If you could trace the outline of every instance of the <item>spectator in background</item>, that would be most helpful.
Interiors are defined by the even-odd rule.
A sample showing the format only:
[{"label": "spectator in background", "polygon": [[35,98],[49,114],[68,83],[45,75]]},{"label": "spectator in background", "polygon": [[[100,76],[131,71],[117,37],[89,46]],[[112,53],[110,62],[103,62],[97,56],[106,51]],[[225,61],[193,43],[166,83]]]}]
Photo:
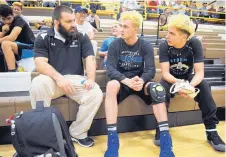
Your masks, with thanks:
[{"label": "spectator in background", "polygon": [[188,6],[189,10],[187,13],[188,17],[189,15],[190,17],[191,13],[192,12],[192,16],[198,16],[198,12],[196,11],[192,11],[190,10],[198,10],[197,6],[196,5],[196,1],[191,1],[189,8]]},{"label": "spectator in background", "polygon": [[61,1],[61,3],[59,4],[64,5],[68,7],[72,7],[72,6],[71,2],[65,1]]},{"label": "spectator in background", "polygon": [[[90,0],[90,10],[94,10],[93,9],[97,10],[101,10],[101,6],[98,2],[100,1],[96,0]],[[98,3],[95,3],[96,2]]]},{"label": "spectator in background", "polygon": [[94,8],[91,12],[91,13],[88,18],[89,22],[93,27],[99,31],[103,30],[100,28],[100,19],[98,15],[97,16],[96,11]]},{"label": "spectator in background", "polygon": [[137,2],[137,0],[125,0],[123,4],[123,8],[125,12],[126,9],[126,11],[130,10],[134,10],[139,8],[139,6]]},{"label": "spectator in background", "polygon": [[157,8],[155,7],[157,7],[159,3],[158,4],[158,0],[150,0],[148,3],[147,13],[157,13]]},{"label": "spectator in background", "polygon": [[106,61],[107,57],[108,49],[111,43],[116,39],[121,37],[120,26],[119,22],[115,22],[112,27],[111,30],[111,32],[113,36],[114,37],[110,37],[104,40],[100,49],[99,53],[98,53],[100,57],[103,57],[104,59],[104,66],[106,69]]},{"label": "spectator in background", "polygon": [[25,1],[23,0],[6,0],[6,1],[10,7],[11,6],[13,6],[11,5],[15,2],[19,2],[23,3]]},{"label": "spectator in background", "polygon": [[51,28],[52,26],[52,19],[48,19],[50,18],[46,19],[41,22],[35,22],[34,24],[35,28],[41,31],[41,32],[45,32]]},{"label": "spectator in background", "polygon": [[27,0],[26,2],[25,0],[24,7],[26,5],[32,7],[41,6],[43,6],[39,4],[42,3],[41,0]]},{"label": "spectator in background", "polygon": [[7,4],[6,0],[0,0],[0,4]]},{"label": "spectator in background", "polygon": [[173,6],[173,2],[171,1],[169,1],[168,7],[170,14],[174,14]]},{"label": "spectator in background", "polygon": [[162,3],[158,6],[163,7],[165,8],[157,8],[157,13],[158,13],[162,14],[167,6],[166,1],[164,0],[160,2]]},{"label": "spectator in background", "polygon": [[[214,4],[211,5],[211,8],[207,9],[209,10],[207,11],[216,12],[216,10]],[[209,13],[209,16],[212,18],[216,18],[216,14],[214,13]]]},{"label": "spectator in background", "polygon": [[205,1],[202,5],[202,6],[199,10],[203,12],[200,12],[200,17],[204,17],[209,18],[209,13],[205,11],[208,11],[207,7],[207,3]]},{"label": "spectator in background", "polygon": [[186,10],[186,6],[184,5],[182,0],[177,0],[176,4],[173,6],[174,10],[174,14],[185,14]]},{"label": "spectator in background", "polygon": [[[19,57],[16,59],[20,59],[22,55],[25,51],[31,53],[32,49],[33,51],[35,37],[31,29],[25,21],[19,16],[14,17],[12,8],[7,5],[3,4],[1,5],[0,6],[0,18],[2,22],[1,26],[0,27],[0,42],[3,53],[8,67],[8,71],[13,72],[17,71],[16,70],[16,66],[15,61],[16,61],[15,56]],[[34,54],[30,54],[31,56]]]},{"label": "spectator in background", "polygon": [[26,17],[22,15],[23,7],[21,3],[19,2],[15,2],[11,5],[13,5],[13,12],[14,16],[20,16],[26,23],[27,21],[27,23],[30,27],[29,21]]},{"label": "spectator in background", "polygon": [[79,32],[87,34],[91,41],[94,49],[94,53],[96,54],[97,50],[97,42],[93,40],[94,38],[94,32],[98,32],[97,31],[90,23],[86,21],[86,18],[88,14],[88,9],[84,7],[78,6],[80,7],[76,7],[75,11],[76,21],[76,25],[77,29]]},{"label": "spectator in background", "polygon": [[160,16],[160,28],[161,26],[160,30],[163,31],[167,31],[168,29],[168,25],[167,27],[168,21],[168,19],[171,14],[172,13],[170,13],[168,8],[167,7],[164,11],[164,14]]},{"label": "spectator in background", "polygon": [[[220,6],[217,11],[218,12],[222,13],[223,12],[226,10],[222,7],[224,6]],[[222,14],[217,14],[217,18],[224,19],[223,17],[225,16]]]},{"label": "spectator in background", "polygon": [[[161,1],[161,5],[160,6],[165,8],[159,9],[159,12],[161,15],[164,11],[166,7],[167,9],[167,6],[166,1]],[[158,7],[157,9],[157,14],[158,12]]]},{"label": "spectator in background", "polygon": [[92,41],[94,38],[94,32],[98,32],[97,31],[90,23],[86,21],[86,17],[88,16],[88,9],[84,7],[78,6],[80,7],[76,7],[75,11],[76,21],[77,28],[79,32],[86,33]]},{"label": "spectator in background", "polygon": [[55,6],[56,0],[43,0],[43,7],[55,7],[56,5]]}]

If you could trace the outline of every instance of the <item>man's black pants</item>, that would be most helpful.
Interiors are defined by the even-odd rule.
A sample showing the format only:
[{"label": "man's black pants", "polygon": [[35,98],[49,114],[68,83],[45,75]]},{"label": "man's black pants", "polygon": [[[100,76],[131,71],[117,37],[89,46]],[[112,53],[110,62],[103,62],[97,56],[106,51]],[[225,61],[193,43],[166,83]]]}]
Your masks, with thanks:
[{"label": "man's black pants", "polygon": [[[197,102],[202,113],[202,116],[206,129],[215,129],[217,124],[219,123],[218,117],[217,119],[216,114],[217,108],[212,96],[211,89],[211,88],[207,82],[208,81],[203,80],[200,84],[196,86],[200,91],[198,95],[193,99]],[[160,82],[161,85],[164,86],[165,89],[167,94],[166,97],[166,104],[170,104],[170,98],[174,97],[172,96],[174,95],[170,94],[170,88],[172,84],[169,83],[162,79]],[[189,83],[191,81],[194,75],[193,75],[188,78]],[[181,105],[183,105],[182,103]]]}]

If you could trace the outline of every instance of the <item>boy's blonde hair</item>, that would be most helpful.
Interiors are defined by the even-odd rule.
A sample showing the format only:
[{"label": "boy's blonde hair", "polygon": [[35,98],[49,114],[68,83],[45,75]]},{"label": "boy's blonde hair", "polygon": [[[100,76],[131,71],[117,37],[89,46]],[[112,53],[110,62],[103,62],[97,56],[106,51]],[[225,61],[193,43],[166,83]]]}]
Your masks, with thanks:
[{"label": "boy's blonde hair", "polygon": [[142,23],[143,19],[142,15],[140,13],[136,11],[125,11],[127,12],[123,12],[121,15],[120,21],[121,20],[131,20],[133,24],[139,28]]},{"label": "boy's blonde hair", "polygon": [[191,21],[189,16],[182,14],[177,14],[179,15],[174,15],[170,16],[169,20],[168,27],[175,27],[180,30],[183,31],[188,32],[190,34],[189,38],[190,38],[194,35],[195,31],[195,24]]},{"label": "boy's blonde hair", "polygon": [[13,6],[17,6],[21,8],[21,11],[23,6],[22,3],[19,2],[15,2],[11,5]]}]

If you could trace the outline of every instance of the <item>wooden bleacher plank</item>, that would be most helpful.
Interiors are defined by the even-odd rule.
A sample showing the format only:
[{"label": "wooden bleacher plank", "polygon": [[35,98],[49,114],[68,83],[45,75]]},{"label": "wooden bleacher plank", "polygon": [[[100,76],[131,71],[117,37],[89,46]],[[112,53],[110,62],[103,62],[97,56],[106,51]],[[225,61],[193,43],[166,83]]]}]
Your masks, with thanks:
[{"label": "wooden bleacher plank", "polygon": [[[225,86],[223,87],[211,87],[212,93],[212,95],[217,107],[226,107],[225,104],[225,90],[226,90]],[[197,104],[195,109],[198,110],[196,109],[200,109],[199,108],[198,104]]]},{"label": "wooden bleacher plank", "polygon": [[203,54],[204,52],[204,57],[207,58],[225,58],[225,49],[213,48],[206,48],[205,50],[204,48]]},{"label": "wooden bleacher plank", "polygon": [[16,110],[15,109],[15,98],[13,97],[7,98],[9,97],[0,97],[0,126],[4,126],[6,125],[5,120],[11,116],[14,115]]},{"label": "wooden bleacher plank", "polygon": [[225,42],[225,40],[217,39],[204,39],[203,38],[202,43],[219,43],[224,44]]},{"label": "wooden bleacher plank", "polygon": [[155,61],[155,65],[156,69],[160,69],[159,56],[157,55],[158,56],[154,56]]},{"label": "wooden bleacher plank", "polygon": [[53,8],[49,7],[23,7],[23,15],[28,16],[38,16],[36,15],[41,16],[47,16],[51,17],[52,16]]},{"label": "wooden bleacher plank", "polygon": [[[57,107],[61,112],[65,119],[66,120],[68,121],[70,119],[69,116],[69,99],[66,97],[62,97],[52,100],[52,102],[53,106]],[[17,96],[19,97],[14,97],[15,101],[15,114],[16,112],[25,111],[23,112],[31,110],[31,106],[30,97],[28,96]],[[10,99],[9,97],[8,99]]]},{"label": "wooden bleacher plank", "polygon": [[[6,118],[15,112],[19,112],[22,110],[26,111],[27,110],[31,109],[30,102],[30,100],[28,96],[23,96],[19,97],[8,97],[3,100],[3,102],[1,97],[0,105],[2,109],[0,111],[4,111],[4,113],[0,115],[4,115],[5,116],[0,116],[1,121],[2,120]],[[151,107],[146,105],[143,101],[138,98],[134,97],[130,97],[119,105],[120,110],[119,115],[119,116],[123,117],[124,116],[130,116],[137,115],[149,114],[153,113]],[[78,110],[78,104],[72,100],[66,97],[62,97],[52,101],[52,102],[55,106],[59,108],[66,120],[75,120],[76,118],[76,114]],[[196,109],[197,110],[199,108],[195,108],[195,104],[193,100],[189,100],[179,96],[176,96],[172,101],[169,110],[169,112],[187,111]],[[219,90],[219,89],[214,88],[212,92],[215,100],[218,105],[218,107],[224,105],[225,99],[224,101],[225,89],[224,87]],[[107,82],[106,75],[106,71],[104,70],[99,70],[101,71],[97,71],[97,78],[100,80],[96,82],[98,83],[102,82],[102,86],[106,86]],[[104,107],[103,103],[95,118],[95,119],[104,118],[105,116]],[[161,78],[161,70],[157,68],[156,72],[155,81],[159,82]],[[128,110],[127,108],[128,104],[132,105],[134,106],[129,106],[133,109],[132,110]],[[37,76],[39,74],[35,73],[34,72],[33,76]],[[9,110],[6,113],[5,110]],[[1,125],[5,125],[2,123],[0,123]],[[4,105],[6,104],[11,104],[9,105]]]},{"label": "wooden bleacher plank", "polygon": [[171,101],[171,103],[170,103],[168,111],[171,112],[186,111],[190,111],[195,109],[195,101],[192,99],[188,99],[181,97],[183,96],[176,95]]},{"label": "wooden bleacher plank", "polygon": [[225,44],[223,43],[202,43],[203,49],[208,48],[212,48],[221,49],[225,49]]}]

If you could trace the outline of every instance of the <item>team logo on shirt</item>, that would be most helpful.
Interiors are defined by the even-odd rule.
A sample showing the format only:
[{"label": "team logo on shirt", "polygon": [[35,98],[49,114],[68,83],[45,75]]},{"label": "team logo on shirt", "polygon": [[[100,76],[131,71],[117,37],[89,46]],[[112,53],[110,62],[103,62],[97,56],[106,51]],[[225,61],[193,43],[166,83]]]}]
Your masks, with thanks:
[{"label": "team logo on shirt", "polygon": [[175,74],[179,75],[183,75],[187,73],[189,69],[189,66],[185,64],[181,63],[183,62],[179,62],[176,64],[174,64],[170,66],[171,72],[173,72]]},{"label": "team logo on shirt", "polygon": [[75,40],[71,43],[70,47],[77,47],[78,45],[77,44],[77,40]]},{"label": "team logo on shirt", "polygon": [[138,50],[137,52],[126,51],[123,51],[120,56],[120,58],[119,63],[120,67],[124,68],[125,70],[129,70],[133,68],[137,68],[141,66],[140,65],[142,62],[142,58],[143,57],[139,56]]},{"label": "team logo on shirt", "polygon": [[185,71],[189,69],[189,68],[186,64],[182,64],[182,62],[177,63],[179,64],[175,64],[170,67],[173,69],[182,70],[186,70]]}]

